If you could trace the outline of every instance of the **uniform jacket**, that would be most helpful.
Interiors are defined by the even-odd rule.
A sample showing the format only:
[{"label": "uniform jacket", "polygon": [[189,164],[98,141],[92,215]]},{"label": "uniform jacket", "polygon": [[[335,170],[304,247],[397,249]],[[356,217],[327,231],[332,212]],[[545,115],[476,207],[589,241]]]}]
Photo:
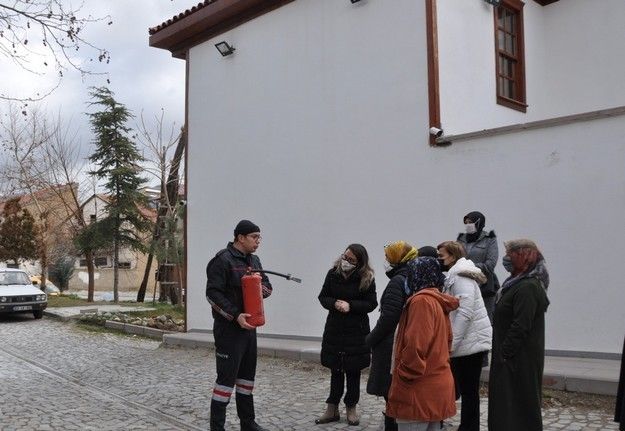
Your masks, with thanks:
[{"label": "uniform jacket", "polygon": [[[365,342],[365,337],[370,331],[368,314],[377,307],[377,299],[374,279],[366,290],[359,291],[360,276],[354,272],[346,279],[333,268],[327,274],[321,291],[318,298],[322,306],[329,311],[327,317],[322,340],[321,357],[322,365],[329,368],[350,371],[360,370],[369,366],[370,362],[370,351]],[[346,313],[340,312],[333,306],[338,299],[348,302],[350,306],[350,311]]]},{"label": "uniform jacket", "polygon": [[366,389],[369,394],[380,396],[387,396],[391,378],[391,361],[395,331],[407,298],[404,288],[404,284],[409,270],[404,262],[386,273],[390,280],[381,297],[380,304],[380,315],[375,326],[365,340],[368,347],[372,349],[371,367]]},{"label": "uniform jacket", "polygon": [[443,292],[453,296],[459,299],[459,308],[449,313],[452,326],[453,340],[451,348],[451,356],[456,357],[469,355],[490,350],[492,341],[492,328],[480,291],[478,283],[483,283],[486,279],[481,270],[475,266],[473,262],[462,257],[448,270]]},{"label": "uniform jacket", "polygon": [[467,254],[466,258],[474,263],[482,272],[487,277],[486,282],[480,285],[480,289],[483,297],[489,297],[494,296],[499,287],[499,282],[494,271],[498,258],[498,248],[496,236],[494,231],[487,232],[482,231],[475,242],[467,242],[466,234],[459,234],[457,239],[465,248]]},{"label": "uniform jacket", "polygon": [[386,413],[394,418],[405,420],[429,422],[440,421],[455,415],[456,411],[454,382],[449,363],[449,349],[452,338],[451,325],[448,314],[459,306],[458,299],[440,292],[434,288],[426,288],[409,297],[399,323],[394,351],[393,376],[389,392]]},{"label": "uniform jacket", "polygon": [[[231,322],[238,326],[236,320],[240,314],[244,312],[241,284],[241,279],[245,274],[248,268],[257,269],[263,269],[259,257],[252,254],[245,254],[236,249],[231,241],[225,249],[221,250],[209,262],[206,269],[207,278],[206,291],[206,297],[212,308],[212,314],[215,322],[220,321]],[[262,282],[263,298],[268,297],[272,291],[272,286],[265,274],[262,274]]]}]

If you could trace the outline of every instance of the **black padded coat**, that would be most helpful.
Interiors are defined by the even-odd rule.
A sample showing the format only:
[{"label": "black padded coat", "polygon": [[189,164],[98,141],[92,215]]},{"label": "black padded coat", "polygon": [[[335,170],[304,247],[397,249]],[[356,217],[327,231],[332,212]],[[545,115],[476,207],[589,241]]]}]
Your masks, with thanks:
[{"label": "black padded coat", "polygon": [[[347,371],[362,370],[370,365],[370,352],[365,343],[365,337],[370,331],[369,319],[368,314],[377,307],[377,299],[375,287],[375,280],[372,280],[368,288],[362,291],[359,290],[360,276],[353,273],[346,279],[333,268],[327,274],[321,291],[318,297],[321,305],[329,311],[327,317],[323,335],[321,353],[321,364],[331,369]],[[348,302],[350,306],[350,311],[346,313],[340,312],[333,306],[338,299]]]},{"label": "black padded coat", "polygon": [[380,315],[375,326],[366,338],[366,343],[372,351],[371,367],[366,389],[367,393],[378,396],[387,396],[391,381],[391,362],[395,331],[401,316],[407,297],[404,288],[404,282],[408,274],[408,266],[404,263],[390,270],[386,274],[390,279],[382,295],[380,302]]}]

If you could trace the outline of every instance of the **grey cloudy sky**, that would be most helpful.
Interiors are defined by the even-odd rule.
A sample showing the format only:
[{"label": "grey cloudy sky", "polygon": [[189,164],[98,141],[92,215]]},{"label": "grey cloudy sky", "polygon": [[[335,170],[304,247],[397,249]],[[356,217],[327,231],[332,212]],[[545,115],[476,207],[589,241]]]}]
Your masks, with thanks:
[{"label": "grey cloudy sky", "polygon": [[[67,70],[60,86],[54,93],[38,105],[55,116],[57,112],[76,129],[87,154],[93,139],[85,112],[89,111],[89,86],[108,86],[115,94],[116,99],[127,106],[137,118],[143,113],[144,118],[150,120],[164,110],[166,124],[180,127],[184,117],[184,89],[185,67],[183,60],[173,58],[168,51],[148,47],[148,29],[166,20],[197,3],[197,0],[85,0],[80,15],[91,15],[95,17],[111,16],[112,24],[108,26],[106,21],[91,24],[85,28],[83,37],[99,47],[107,49],[111,56],[110,64],[88,63],[96,71],[109,73],[101,76],[92,75],[83,77],[77,71]],[[30,96],[35,92],[49,88],[56,79],[56,72],[51,69],[45,76],[34,75],[15,67],[5,58],[0,57],[1,78],[0,83],[0,92],[14,97]],[[65,0],[61,1],[69,6],[72,2]],[[43,61],[37,58],[34,63]],[[82,50],[76,54],[82,56]],[[110,78],[110,85],[105,81]]]}]

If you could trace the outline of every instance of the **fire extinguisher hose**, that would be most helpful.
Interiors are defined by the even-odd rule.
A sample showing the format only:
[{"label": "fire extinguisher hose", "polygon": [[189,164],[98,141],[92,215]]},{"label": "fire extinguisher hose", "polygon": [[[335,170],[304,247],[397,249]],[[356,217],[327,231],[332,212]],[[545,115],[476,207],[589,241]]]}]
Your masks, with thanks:
[{"label": "fire extinguisher hose", "polygon": [[297,283],[301,283],[302,281],[300,278],[294,277],[290,274],[285,274],[269,270],[260,270],[252,269],[251,272],[259,273],[263,273],[270,274],[282,277],[288,280],[289,280],[293,281]]}]

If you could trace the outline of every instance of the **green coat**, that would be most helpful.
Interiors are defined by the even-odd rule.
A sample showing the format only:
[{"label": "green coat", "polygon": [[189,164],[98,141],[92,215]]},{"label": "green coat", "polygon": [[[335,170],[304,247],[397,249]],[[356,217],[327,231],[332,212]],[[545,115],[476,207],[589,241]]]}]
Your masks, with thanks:
[{"label": "green coat", "polygon": [[543,429],[541,412],[542,382],[544,363],[544,338],[545,326],[544,315],[549,304],[545,290],[536,278],[526,278],[519,281],[502,292],[502,297],[496,305],[494,313],[492,355],[489,383],[488,427],[489,431],[539,431]]}]

